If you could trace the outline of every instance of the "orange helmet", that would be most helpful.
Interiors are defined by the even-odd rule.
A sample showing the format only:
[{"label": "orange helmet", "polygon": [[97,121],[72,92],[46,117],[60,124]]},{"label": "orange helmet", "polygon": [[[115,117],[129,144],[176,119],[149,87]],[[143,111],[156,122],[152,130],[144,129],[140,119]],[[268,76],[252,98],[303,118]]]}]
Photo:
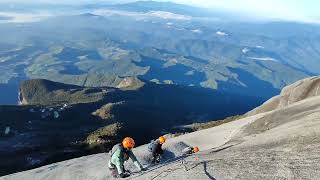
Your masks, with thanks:
[{"label": "orange helmet", "polygon": [[135,145],[135,143],[133,139],[129,137],[127,137],[123,139],[122,144],[124,148],[128,149],[132,149]]},{"label": "orange helmet", "polygon": [[166,140],[165,137],[162,136],[160,137],[159,138],[160,145],[161,144],[165,143]]},{"label": "orange helmet", "polygon": [[195,153],[199,152],[199,148],[198,147],[194,147],[193,149],[193,153]]}]

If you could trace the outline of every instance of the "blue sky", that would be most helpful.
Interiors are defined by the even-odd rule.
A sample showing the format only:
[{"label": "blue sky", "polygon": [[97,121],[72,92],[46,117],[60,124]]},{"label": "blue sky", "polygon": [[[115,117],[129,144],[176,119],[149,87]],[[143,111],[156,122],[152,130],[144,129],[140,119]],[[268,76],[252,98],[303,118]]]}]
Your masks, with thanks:
[{"label": "blue sky", "polygon": [[[320,22],[320,0],[156,0],[163,2],[169,1],[183,4],[187,4],[215,9],[222,9],[249,14],[253,14],[258,17],[277,19],[290,20],[308,22]],[[101,2],[121,2],[136,1],[134,0],[0,0],[0,2],[24,2],[22,3],[39,2],[51,3],[60,4],[86,3]]]}]

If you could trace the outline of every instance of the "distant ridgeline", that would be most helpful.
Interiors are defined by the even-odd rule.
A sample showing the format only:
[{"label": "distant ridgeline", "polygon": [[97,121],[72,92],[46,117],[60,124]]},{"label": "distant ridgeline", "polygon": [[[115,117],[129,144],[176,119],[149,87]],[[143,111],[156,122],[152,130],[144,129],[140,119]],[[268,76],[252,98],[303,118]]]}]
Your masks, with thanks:
[{"label": "distant ridgeline", "polygon": [[[0,40],[0,87],[1,93],[0,104],[11,104],[17,102],[17,91],[12,91],[13,85],[17,86],[20,80],[43,78],[58,82],[90,87],[118,86],[123,77],[138,77],[142,79],[163,84],[173,84],[208,88],[230,93],[260,97],[267,99],[279,93],[281,88],[298,80],[320,73],[319,53],[320,29],[317,25],[285,22],[245,23],[238,15],[220,12],[211,12],[207,10],[173,3],[143,2],[118,5],[95,5],[68,7],[73,12],[90,12],[76,15],[49,17],[35,23],[27,23],[18,27],[16,23],[0,23],[0,32],[2,36]],[[11,21],[6,18],[0,17],[0,21]],[[106,10],[96,10],[102,8]]]}]

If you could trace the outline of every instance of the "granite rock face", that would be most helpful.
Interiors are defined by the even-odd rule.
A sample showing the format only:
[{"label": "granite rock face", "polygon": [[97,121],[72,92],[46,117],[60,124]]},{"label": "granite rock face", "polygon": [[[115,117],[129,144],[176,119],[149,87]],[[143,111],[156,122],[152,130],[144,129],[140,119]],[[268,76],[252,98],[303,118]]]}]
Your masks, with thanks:
[{"label": "granite rock face", "polygon": [[262,106],[258,107],[251,111],[247,113],[248,116],[253,115],[260,113],[266,112],[277,109],[282,108],[299,101],[312,97],[320,95],[320,77],[318,76],[314,76],[316,77],[312,77],[304,79],[285,87],[281,92],[281,94],[272,98],[263,104]]}]

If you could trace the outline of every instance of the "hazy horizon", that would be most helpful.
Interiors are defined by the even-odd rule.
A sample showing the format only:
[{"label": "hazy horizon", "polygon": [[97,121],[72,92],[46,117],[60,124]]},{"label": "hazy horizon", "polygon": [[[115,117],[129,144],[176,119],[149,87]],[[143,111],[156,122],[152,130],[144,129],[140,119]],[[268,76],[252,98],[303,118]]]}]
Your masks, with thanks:
[{"label": "hazy horizon", "polygon": [[[283,0],[278,1],[276,0],[263,1],[247,0],[227,0],[223,1],[215,0],[155,0],[161,2],[170,2],[195,6],[208,8],[213,10],[218,10],[230,12],[233,12],[247,16],[253,16],[257,19],[262,19],[279,20],[300,22],[313,23],[320,23],[320,13],[317,9],[317,7],[320,7],[320,2],[313,0],[302,1],[294,0],[295,1]],[[23,5],[26,4],[40,4],[38,3],[61,5],[79,5],[86,4],[107,3],[111,3],[113,4],[133,2],[138,0],[95,0],[91,1],[85,0],[63,0],[53,2],[50,0],[2,0],[1,3],[8,3],[14,6],[17,4]]]}]

